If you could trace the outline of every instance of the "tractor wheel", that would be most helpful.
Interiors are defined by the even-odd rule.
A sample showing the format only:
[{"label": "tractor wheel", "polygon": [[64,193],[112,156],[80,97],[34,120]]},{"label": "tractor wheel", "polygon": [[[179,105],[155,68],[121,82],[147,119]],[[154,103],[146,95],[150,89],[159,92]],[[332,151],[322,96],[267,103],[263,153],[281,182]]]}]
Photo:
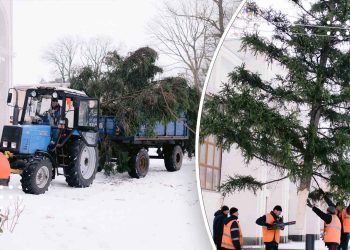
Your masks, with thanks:
[{"label": "tractor wheel", "polygon": [[180,170],[181,166],[182,166],[183,156],[183,152],[181,146],[177,145],[170,147],[165,147],[164,150],[164,161],[167,171],[172,172]]},{"label": "tractor wheel", "polygon": [[98,165],[98,151],[97,147],[91,147],[87,146],[84,142],[80,140],[76,140],[71,144],[70,149],[69,158],[69,162],[68,166],[64,170],[66,181],[69,186],[83,188],[87,187],[91,185],[95,177],[97,171]]},{"label": "tractor wheel", "polygon": [[146,176],[148,172],[149,168],[149,157],[147,149],[141,148],[136,155],[132,156],[129,162],[129,165],[130,169],[128,173],[133,178],[142,178]]},{"label": "tractor wheel", "polygon": [[52,175],[53,169],[52,164],[50,160],[46,158],[38,159],[40,158],[34,158],[26,164],[26,166],[23,170],[21,176],[21,180],[22,188],[25,193],[34,194],[42,194],[47,191],[49,186],[52,179]]}]

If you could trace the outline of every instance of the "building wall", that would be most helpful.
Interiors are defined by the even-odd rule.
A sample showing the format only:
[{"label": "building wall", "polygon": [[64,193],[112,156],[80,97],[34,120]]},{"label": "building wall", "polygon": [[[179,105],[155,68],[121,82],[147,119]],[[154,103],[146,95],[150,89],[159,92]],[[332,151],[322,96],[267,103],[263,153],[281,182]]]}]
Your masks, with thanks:
[{"label": "building wall", "polygon": [[6,104],[7,95],[7,91],[10,86],[12,86],[12,59],[13,55],[12,50],[12,0],[0,0],[0,89],[2,90],[0,93],[0,108],[6,112],[0,112],[0,129],[3,125],[8,123],[9,112],[9,108]]}]

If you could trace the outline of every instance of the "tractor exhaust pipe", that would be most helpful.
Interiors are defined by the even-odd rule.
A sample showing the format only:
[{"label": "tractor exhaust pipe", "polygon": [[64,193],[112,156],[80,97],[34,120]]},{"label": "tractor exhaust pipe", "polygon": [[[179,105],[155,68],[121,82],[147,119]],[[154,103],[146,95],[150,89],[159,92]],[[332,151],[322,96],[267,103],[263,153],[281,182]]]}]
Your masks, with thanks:
[{"label": "tractor exhaust pipe", "polygon": [[8,92],[7,102],[8,106],[11,102],[12,100],[12,93],[9,91],[14,90],[16,93],[16,99],[13,112],[13,125],[18,125],[19,110],[18,101],[18,90],[15,88],[10,88]]}]

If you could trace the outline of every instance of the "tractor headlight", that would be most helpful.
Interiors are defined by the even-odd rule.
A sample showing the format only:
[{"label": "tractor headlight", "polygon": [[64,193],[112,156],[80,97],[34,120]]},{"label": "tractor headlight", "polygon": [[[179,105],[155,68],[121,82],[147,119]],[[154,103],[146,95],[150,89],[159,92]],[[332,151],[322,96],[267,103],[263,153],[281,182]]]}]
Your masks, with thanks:
[{"label": "tractor headlight", "polygon": [[11,147],[12,149],[16,149],[17,145],[16,142],[11,142]]},{"label": "tractor headlight", "polygon": [[53,98],[58,98],[58,96],[57,92],[53,92],[52,95]]},{"label": "tractor headlight", "polygon": [[7,148],[8,146],[8,142],[7,141],[3,141],[2,147],[3,147]]}]

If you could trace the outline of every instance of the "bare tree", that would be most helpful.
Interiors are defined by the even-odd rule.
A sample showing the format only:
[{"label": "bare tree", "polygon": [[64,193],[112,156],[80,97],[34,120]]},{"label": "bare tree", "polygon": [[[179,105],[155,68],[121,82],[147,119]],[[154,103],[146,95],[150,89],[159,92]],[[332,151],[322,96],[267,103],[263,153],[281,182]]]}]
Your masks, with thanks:
[{"label": "bare tree", "polygon": [[200,90],[203,83],[208,66],[219,40],[223,34],[226,26],[234,11],[241,1],[237,0],[230,1],[228,0],[196,0],[190,1],[183,0],[175,2],[166,2],[162,9],[162,15],[155,20],[150,29],[153,36],[160,44],[160,48],[163,53],[176,61],[172,66],[177,68],[180,63],[184,73],[190,72],[193,84]]},{"label": "bare tree", "polygon": [[14,202],[5,209],[0,211],[0,233],[4,233],[3,229],[5,229],[12,233],[13,233],[14,230],[18,222],[20,216],[24,210],[25,206],[23,204],[23,199],[19,197],[14,201]]},{"label": "bare tree", "polygon": [[3,228],[5,223],[8,221],[9,217],[9,209],[6,209],[5,212],[1,212],[0,215],[0,233],[3,233]]},{"label": "bare tree", "polygon": [[81,52],[81,59],[84,66],[87,66],[91,68],[94,73],[94,76],[96,80],[100,77],[103,70],[104,60],[106,56],[109,51],[113,51],[112,40],[108,38],[104,37],[96,37],[89,39],[87,42],[83,43],[82,49]]},{"label": "bare tree", "polygon": [[23,204],[23,200],[19,198],[17,198],[13,205],[13,214],[11,218],[11,222],[9,228],[9,230],[12,234],[15,228],[18,223],[18,220],[20,216],[24,210],[25,206]]},{"label": "bare tree", "polygon": [[44,52],[43,58],[53,66],[55,73],[58,73],[63,83],[71,79],[73,73],[75,61],[79,46],[80,43],[78,39],[68,36],[67,36],[57,40],[57,41]]},{"label": "bare tree", "polygon": [[[197,18],[192,18],[192,16],[198,16],[200,11],[202,10],[197,1],[191,1],[187,2],[183,1],[175,8],[167,3],[165,13],[157,21],[157,27],[154,28],[152,32],[154,37],[160,44],[160,50],[165,54],[174,59],[178,63],[183,64],[182,68],[186,71],[186,69],[190,71],[191,77],[194,85],[199,91],[201,84],[201,70],[206,56],[207,44],[206,36],[207,36],[210,27],[204,22]],[[178,15],[176,11],[180,10],[185,15]]]}]

